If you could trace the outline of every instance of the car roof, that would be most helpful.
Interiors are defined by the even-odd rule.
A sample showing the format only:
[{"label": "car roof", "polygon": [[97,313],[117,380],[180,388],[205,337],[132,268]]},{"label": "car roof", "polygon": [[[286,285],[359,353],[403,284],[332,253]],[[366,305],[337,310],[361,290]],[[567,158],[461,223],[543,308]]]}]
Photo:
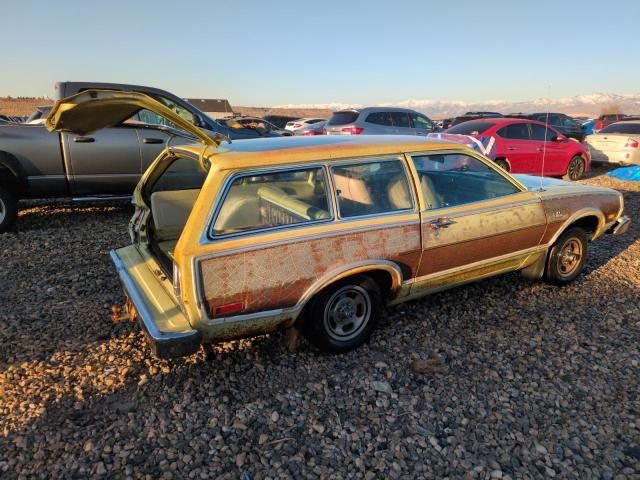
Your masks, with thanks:
[{"label": "car roof", "polygon": [[[255,168],[274,165],[297,164],[321,160],[326,161],[357,157],[395,155],[407,152],[415,152],[435,150],[458,150],[462,152],[473,152],[471,148],[461,144],[423,137],[407,135],[337,135],[335,136],[297,136],[251,139],[221,143],[217,149],[208,149],[204,155],[221,170]],[[199,156],[202,152],[202,146],[193,144],[173,148],[177,150],[183,150]]]},{"label": "car roof", "polygon": [[474,122],[491,123],[497,125],[503,125],[515,123],[530,123],[542,125],[546,125],[542,122],[526,118],[510,117],[483,117],[481,118],[473,118],[467,121],[458,124],[450,128],[454,128],[460,125],[465,125],[463,124]]},{"label": "car roof", "polygon": [[420,113],[414,110],[406,108],[398,107],[385,107],[381,106],[377,107],[376,106],[372,107],[350,108],[338,110],[332,113],[354,112],[357,113],[384,112],[393,112],[397,111],[402,112]]}]

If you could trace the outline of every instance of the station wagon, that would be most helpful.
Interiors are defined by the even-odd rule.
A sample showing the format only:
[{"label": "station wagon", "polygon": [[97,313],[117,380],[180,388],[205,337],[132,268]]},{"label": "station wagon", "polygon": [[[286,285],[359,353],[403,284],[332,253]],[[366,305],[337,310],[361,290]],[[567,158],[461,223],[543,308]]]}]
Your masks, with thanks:
[{"label": "station wagon", "polygon": [[543,279],[561,285],[574,281],[584,266],[588,243],[606,233],[624,234],[629,225],[620,192],[543,178],[510,175],[485,157],[466,146],[411,136],[326,136],[278,138],[230,142],[194,127],[163,105],[142,93],[90,90],[58,102],[47,120],[48,128],[83,133],[118,123],[144,108],[163,116],[190,135],[171,142],[145,173],[132,196],[136,210],[129,227],[132,244],[110,252],[127,297],[128,312],[142,325],[156,354],[162,358],[193,354],[204,344],[263,334],[296,325],[315,346],[331,352],[349,351],[368,340],[385,305],[401,303],[434,292],[506,272],[519,271],[531,279]]}]

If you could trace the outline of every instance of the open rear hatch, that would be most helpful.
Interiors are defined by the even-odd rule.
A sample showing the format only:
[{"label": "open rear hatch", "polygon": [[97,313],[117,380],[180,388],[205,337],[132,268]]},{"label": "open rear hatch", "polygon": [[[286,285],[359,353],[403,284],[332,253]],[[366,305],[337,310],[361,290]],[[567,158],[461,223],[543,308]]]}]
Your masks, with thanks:
[{"label": "open rear hatch", "polygon": [[218,146],[223,138],[217,134],[213,135],[204,130],[199,128],[160,102],[145,94],[138,92],[95,89],[89,89],[75,95],[57,101],[52,108],[45,122],[47,129],[51,131],[66,131],[84,135],[100,129],[114,126],[123,122],[140,110],[145,109],[153,112],[172,122],[177,128],[192,136],[205,145]]},{"label": "open rear hatch", "polygon": [[[111,256],[128,299],[128,307],[146,333],[156,355],[162,359],[189,355],[200,349],[201,333],[193,329],[181,307],[180,299],[174,292],[171,280],[173,253],[178,237],[199,192],[186,190],[158,194],[155,202],[159,204],[156,221],[161,224],[157,229],[158,238],[157,246],[152,240],[111,251]],[[104,128],[118,125],[142,109],[151,111],[167,119],[178,129],[195,138],[205,147],[217,147],[223,138],[197,127],[163,104],[149,96],[139,92],[90,89],[56,102],[46,120],[46,127],[51,131],[67,131],[82,135]],[[134,203],[137,209],[131,224],[138,229],[143,222],[142,217],[150,215],[150,206],[142,199],[141,186],[162,160],[171,156],[162,152],[134,192]]]}]

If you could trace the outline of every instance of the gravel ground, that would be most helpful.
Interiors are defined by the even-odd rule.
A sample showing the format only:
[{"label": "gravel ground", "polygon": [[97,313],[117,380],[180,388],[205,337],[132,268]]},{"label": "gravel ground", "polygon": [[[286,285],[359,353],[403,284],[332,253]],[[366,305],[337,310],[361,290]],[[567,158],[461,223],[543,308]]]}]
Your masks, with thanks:
[{"label": "gravel ground", "polygon": [[200,354],[173,362],[153,358],[142,333],[130,322],[113,325],[108,310],[123,298],[107,250],[127,243],[126,225],[131,212],[129,205],[91,205],[81,206],[30,204],[20,214],[18,233],[0,234],[0,478],[28,477],[85,478],[89,476],[167,478],[549,478],[640,478],[640,215],[640,185],[613,180],[596,171],[585,182],[624,190],[627,211],[636,219],[626,236],[608,236],[592,244],[585,274],[565,289],[527,281],[516,273],[449,291],[389,310],[369,344],[341,357],[322,354],[302,340],[296,354],[287,353],[282,333],[218,346],[212,362]]}]

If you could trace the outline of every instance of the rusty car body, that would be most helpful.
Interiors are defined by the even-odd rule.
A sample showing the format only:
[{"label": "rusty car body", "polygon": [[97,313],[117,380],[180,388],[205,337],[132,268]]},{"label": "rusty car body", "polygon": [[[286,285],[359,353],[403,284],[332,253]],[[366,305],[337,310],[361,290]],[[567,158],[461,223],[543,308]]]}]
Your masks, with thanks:
[{"label": "rusty car body", "polygon": [[623,214],[623,195],[613,190],[527,176],[512,176],[467,146],[411,136],[350,136],[274,138],[230,143],[189,125],[150,97],[134,92],[89,91],[57,102],[47,120],[47,128],[81,133],[106,126],[142,107],[151,110],[186,128],[201,144],[168,146],[145,172],[134,193],[135,213],[130,223],[131,245],[110,252],[134,314],[160,358],[192,354],[204,344],[266,333],[295,325],[318,347],[337,352],[353,349],[368,339],[383,305],[404,302],[437,291],[506,272],[521,270],[526,277],[562,284],[573,281],[583,268],[588,242],[608,233],[624,234],[631,220]]}]

